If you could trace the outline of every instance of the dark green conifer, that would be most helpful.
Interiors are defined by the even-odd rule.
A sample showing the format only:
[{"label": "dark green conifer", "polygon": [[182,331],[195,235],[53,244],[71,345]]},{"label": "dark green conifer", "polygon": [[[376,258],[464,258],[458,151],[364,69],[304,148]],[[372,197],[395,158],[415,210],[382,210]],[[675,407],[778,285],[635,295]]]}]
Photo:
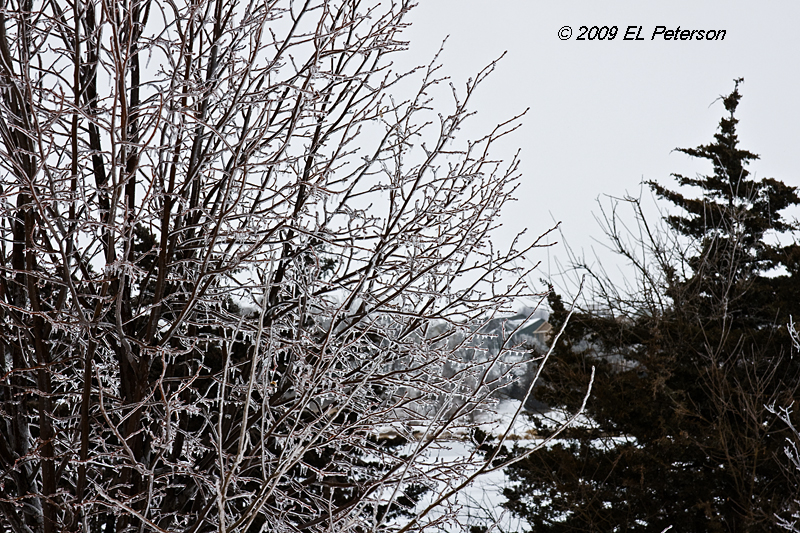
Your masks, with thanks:
[{"label": "dark green conifer", "polygon": [[[555,349],[555,359],[545,371],[546,382],[537,390],[538,398],[555,408],[577,409],[594,364],[598,372],[587,414],[593,424],[572,429],[556,445],[510,468],[511,486],[505,490],[507,508],[526,519],[534,531],[661,531],[672,525],[672,531],[776,531],[775,518],[795,495],[796,487],[783,467],[784,426],[767,411],[766,405],[788,406],[797,398],[800,370],[786,326],[792,316],[799,317],[798,245],[787,241],[797,235],[798,223],[786,219],[785,209],[800,204],[796,188],[774,179],[755,177],[746,167],[759,156],[738,146],[735,113],[741,98],[738,79],[732,93],[721,99],[727,111],[711,144],[678,151],[713,163],[713,173],[692,178],[674,175],[680,187],[676,191],[649,181],[652,190],[678,210],[664,219],[669,236],[657,236],[647,243],[655,269],[655,292],[643,290],[617,301],[607,300],[599,311],[577,313]],[[558,295],[551,296],[552,322],[557,330],[567,313]],[[702,190],[700,198],[685,192],[690,186]],[[665,250],[668,245],[684,251]]]}]

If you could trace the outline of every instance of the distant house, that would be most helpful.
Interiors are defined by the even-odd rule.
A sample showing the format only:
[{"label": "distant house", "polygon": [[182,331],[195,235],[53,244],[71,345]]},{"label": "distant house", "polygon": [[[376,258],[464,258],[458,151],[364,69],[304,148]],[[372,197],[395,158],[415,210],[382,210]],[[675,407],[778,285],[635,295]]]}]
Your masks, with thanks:
[{"label": "distant house", "polygon": [[504,339],[506,347],[510,347],[518,345],[532,344],[540,349],[545,349],[549,345],[552,326],[545,318],[529,318],[527,314],[522,313],[512,316],[492,319],[479,330],[488,337],[483,344],[490,352],[498,350]]},{"label": "distant house", "polygon": [[503,350],[497,363],[492,365],[486,380],[492,382],[492,388],[496,390],[499,398],[509,398],[526,402],[524,408],[535,411],[547,411],[547,406],[537,400],[529,391],[541,360],[541,355],[547,352],[550,345],[553,327],[544,317],[531,318],[529,313],[519,313],[512,316],[498,317],[488,321],[479,329],[478,348],[465,350],[462,355],[466,361],[487,360],[498,355]]},{"label": "distant house", "polygon": [[535,343],[543,346],[549,343],[553,327],[548,321],[542,318],[537,319],[533,319],[516,333],[515,336],[523,337],[524,336],[531,337]]}]

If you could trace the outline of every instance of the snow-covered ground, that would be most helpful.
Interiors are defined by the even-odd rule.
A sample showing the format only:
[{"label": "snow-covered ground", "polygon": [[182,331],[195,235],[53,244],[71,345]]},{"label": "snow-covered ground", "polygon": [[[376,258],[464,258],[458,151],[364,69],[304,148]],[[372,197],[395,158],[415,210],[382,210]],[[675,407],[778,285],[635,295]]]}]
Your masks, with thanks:
[{"label": "snow-covered ground", "polygon": [[[487,525],[497,521],[498,531],[523,531],[525,523],[504,510],[500,504],[505,500],[502,496],[502,490],[507,482],[505,474],[501,469],[480,476],[469,486],[452,499],[450,503],[456,511],[455,515],[441,525],[440,531],[458,533],[469,532],[470,526],[477,525]],[[445,461],[456,461],[472,453],[472,445],[463,441],[446,443],[446,448],[437,451],[437,459]],[[437,495],[432,492],[425,494],[417,509],[426,509]],[[425,522],[441,517],[442,512],[433,511]]]},{"label": "snow-covered ground", "polygon": [[[528,524],[503,509],[501,505],[504,500],[501,492],[508,482],[504,470],[495,470],[481,475],[466,488],[449,500],[456,512],[434,530],[450,533],[469,532],[470,526],[479,525],[487,526],[496,523],[496,528],[489,531],[506,532],[526,531]],[[511,446],[515,442],[527,447],[532,447],[543,442],[538,436],[534,425],[520,408],[521,403],[517,400],[503,400],[497,406],[494,412],[481,415],[476,421],[480,429],[498,439],[508,430],[506,443]],[[465,434],[463,439],[454,439],[439,443],[438,447],[427,454],[425,461],[431,465],[454,463],[465,459],[475,453],[473,444]],[[548,427],[564,423],[570,417],[550,411],[545,417]],[[440,491],[428,491],[416,509],[420,510],[427,508],[439,495]],[[424,523],[441,518],[444,510],[430,512]],[[462,480],[476,469],[470,471],[465,467]],[[586,419],[581,417],[576,423],[588,423]],[[483,457],[477,454],[476,460]]]}]

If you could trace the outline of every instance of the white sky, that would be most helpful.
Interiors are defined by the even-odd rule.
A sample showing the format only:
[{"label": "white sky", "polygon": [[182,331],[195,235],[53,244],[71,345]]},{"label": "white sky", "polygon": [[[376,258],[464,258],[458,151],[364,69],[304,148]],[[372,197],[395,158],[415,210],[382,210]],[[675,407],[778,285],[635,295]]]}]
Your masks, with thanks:
[{"label": "white sky", "polygon": [[[411,42],[410,51],[394,61],[400,66],[427,63],[446,36],[450,35],[441,58],[445,71],[459,87],[471,76],[506,50],[507,55],[472,103],[478,114],[463,133],[472,138],[490,129],[494,124],[530,107],[522,128],[502,147],[509,154],[521,147],[523,180],[516,203],[505,211],[500,242],[524,226],[537,235],[552,223],[551,216],[561,221],[564,235],[570,247],[590,253],[601,233],[591,213],[597,213],[598,196],[638,193],[640,181],[648,178],[671,184],[670,172],[692,175],[710,171],[710,166],[671,150],[710,142],[724,110],[717,97],[731,92],[734,78],[744,77],[743,98],[738,110],[740,146],[762,156],[749,168],[759,176],[775,177],[793,185],[800,185],[800,104],[797,97],[800,86],[800,2],[779,1],[763,2],[722,0],[654,2],[631,1],[423,0],[410,16],[412,27],[403,34]],[[725,40],[712,42],[649,40],[656,25],[685,29],[725,29]],[[575,41],[580,26],[619,26],[619,33],[614,41]],[[623,41],[622,36],[628,25],[642,25],[644,41]],[[558,29],[565,25],[573,26],[573,37],[567,41],[558,40]],[[551,251],[551,267],[554,254],[564,259],[563,249]],[[547,255],[542,253],[543,273],[547,274]]]}]

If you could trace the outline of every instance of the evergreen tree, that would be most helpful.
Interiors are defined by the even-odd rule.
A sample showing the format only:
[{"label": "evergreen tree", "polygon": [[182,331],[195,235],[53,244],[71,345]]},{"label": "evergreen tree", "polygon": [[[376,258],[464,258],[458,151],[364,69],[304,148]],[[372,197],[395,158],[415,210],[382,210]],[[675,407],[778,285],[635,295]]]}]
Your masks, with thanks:
[{"label": "evergreen tree", "polygon": [[[591,312],[576,313],[566,335],[555,346],[555,359],[542,376],[547,380],[538,390],[538,398],[555,408],[573,409],[580,403],[592,366],[597,366],[597,377],[587,412],[592,424],[574,428],[545,453],[535,454],[510,468],[506,507],[526,519],[534,531],[661,531],[672,525],[674,531],[775,531],[775,518],[793,497],[793,482],[781,466],[785,427],[764,407],[769,405],[788,406],[797,397],[799,369],[786,325],[798,312],[798,246],[778,244],[773,235],[795,236],[798,226],[785,218],[785,209],[800,204],[796,189],[774,179],[756,179],[746,168],[758,155],[738,147],[735,113],[741,97],[738,79],[732,93],[721,99],[727,111],[711,144],[678,151],[713,163],[713,174],[689,178],[675,174],[680,189],[672,190],[650,181],[651,190],[680,210],[664,219],[667,235],[654,235],[639,244],[650,250],[646,261],[638,262],[641,286],[627,297],[606,299]],[[551,295],[552,323],[557,330],[567,313],[558,295]],[[612,240],[627,257],[633,257],[621,235],[612,232]],[[700,198],[684,193],[688,186],[703,190]]]}]

